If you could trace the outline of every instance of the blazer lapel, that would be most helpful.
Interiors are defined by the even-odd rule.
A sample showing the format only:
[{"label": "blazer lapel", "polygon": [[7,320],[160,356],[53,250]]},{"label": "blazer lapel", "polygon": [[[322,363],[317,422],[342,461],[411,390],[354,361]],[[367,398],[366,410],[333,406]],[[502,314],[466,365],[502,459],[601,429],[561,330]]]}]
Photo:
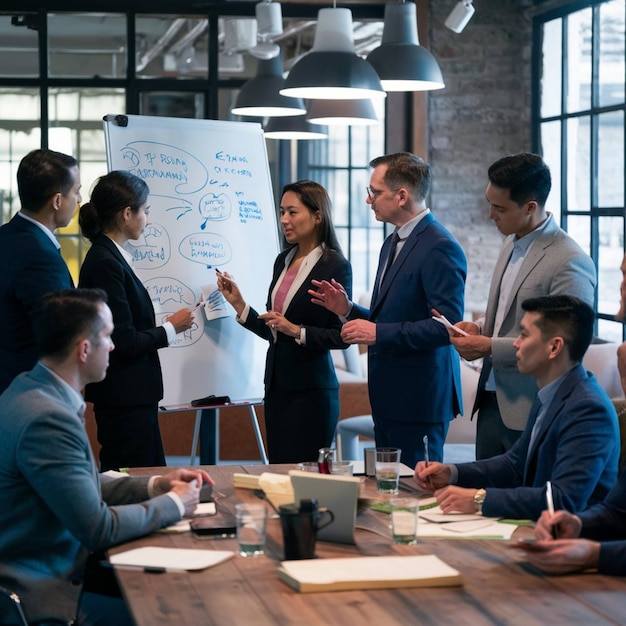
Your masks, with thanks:
[{"label": "blazer lapel", "polygon": [[584,369],[579,365],[571,371],[562,383],[554,396],[550,405],[538,428],[537,432],[532,443],[532,448],[528,448],[524,472],[524,485],[532,483],[531,469],[533,473],[536,466],[536,455],[539,445],[544,439],[551,426],[563,409],[564,402],[571,394],[574,388],[579,381],[586,376]]},{"label": "blazer lapel", "polygon": [[485,314],[485,322],[484,334],[490,336],[493,334],[494,325],[497,308],[500,296],[500,291],[502,278],[511,257],[513,250],[513,238],[509,237],[504,243],[493,273],[489,293],[489,299],[486,313]]}]

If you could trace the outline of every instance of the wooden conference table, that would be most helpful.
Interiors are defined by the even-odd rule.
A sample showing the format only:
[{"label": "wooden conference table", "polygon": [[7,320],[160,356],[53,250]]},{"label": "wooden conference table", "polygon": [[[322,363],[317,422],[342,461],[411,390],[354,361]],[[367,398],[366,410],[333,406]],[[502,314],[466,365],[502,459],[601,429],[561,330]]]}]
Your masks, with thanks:
[{"label": "wooden conference table", "polygon": [[[491,540],[424,539],[410,547],[391,543],[385,514],[367,510],[357,517],[356,546],[318,542],[316,552],[320,558],[389,555],[435,554],[464,575],[463,587],[350,591],[299,594],[278,579],[276,572],[277,562],[282,559],[282,539],[279,519],[269,519],[266,555],[254,558],[235,557],[215,567],[200,571],[157,574],[116,569],[118,580],[136,623],[140,626],[174,625],[181,626],[222,625],[226,626],[305,625],[324,625],[337,626],[374,624],[381,626],[417,624],[478,626],[492,624],[528,625],[535,624],[626,624],[626,578],[601,576],[594,574],[553,577],[541,575],[524,563],[522,554],[507,547],[507,542]],[[217,483],[214,489],[219,507],[233,510],[235,502],[256,499],[253,491],[233,488],[232,473],[239,472],[258,474],[267,471],[286,473],[293,466],[204,466]],[[113,548],[111,553],[147,545],[236,551],[236,539],[199,539],[190,534],[164,534],[159,533]],[[376,497],[372,479],[366,479],[361,495]],[[359,529],[362,525],[379,532]],[[150,472],[134,470],[137,474]]]}]

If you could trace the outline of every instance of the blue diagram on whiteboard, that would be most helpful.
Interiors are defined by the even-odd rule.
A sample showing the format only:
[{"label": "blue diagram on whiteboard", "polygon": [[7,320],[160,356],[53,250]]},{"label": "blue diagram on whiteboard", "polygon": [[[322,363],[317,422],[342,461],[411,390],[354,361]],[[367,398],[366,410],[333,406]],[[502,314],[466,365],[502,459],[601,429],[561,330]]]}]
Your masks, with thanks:
[{"label": "blue diagram on whiteboard", "polygon": [[185,404],[190,399],[212,394],[229,396],[240,401],[262,397],[267,342],[241,328],[234,310],[217,289],[216,269],[237,277],[237,283],[252,307],[263,310],[275,258],[279,250],[277,217],[263,131],[260,124],[209,120],[165,118],[145,116],[107,115],[104,123],[108,169],[124,169],[145,180],[149,188],[150,223],[138,239],[127,244],[134,268],[148,291],[153,303],[157,325],[182,307],[193,309],[194,324],[188,331],[178,334],[174,344],[160,352],[164,384],[163,405]]}]

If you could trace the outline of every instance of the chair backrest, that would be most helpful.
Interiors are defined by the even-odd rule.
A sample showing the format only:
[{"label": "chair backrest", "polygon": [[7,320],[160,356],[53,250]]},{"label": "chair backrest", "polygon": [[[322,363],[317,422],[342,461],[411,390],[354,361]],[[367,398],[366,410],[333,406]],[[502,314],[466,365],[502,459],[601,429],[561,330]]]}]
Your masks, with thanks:
[{"label": "chair backrest", "polygon": [[0,625],[5,626],[29,626],[24,614],[19,597],[17,594],[5,588],[0,586]]}]

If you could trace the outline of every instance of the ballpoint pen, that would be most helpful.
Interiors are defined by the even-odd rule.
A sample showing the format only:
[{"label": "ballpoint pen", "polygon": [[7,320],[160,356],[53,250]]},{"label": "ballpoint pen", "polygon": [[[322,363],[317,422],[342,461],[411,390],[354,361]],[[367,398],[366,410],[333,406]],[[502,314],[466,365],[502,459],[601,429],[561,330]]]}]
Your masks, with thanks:
[{"label": "ballpoint pen", "polygon": [[[552,519],[555,513],[551,481],[546,481],[546,499],[548,511]],[[553,539],[557,539],[558,538],[556,525],[552,524],[551,531]]]},{"label": "ballpoint pen", "polygon": [[428,467],[429,465],[429,460],[428,439],[428,435],[424,435],[423,439],[424,451],[424,456],[425,466]]}]

